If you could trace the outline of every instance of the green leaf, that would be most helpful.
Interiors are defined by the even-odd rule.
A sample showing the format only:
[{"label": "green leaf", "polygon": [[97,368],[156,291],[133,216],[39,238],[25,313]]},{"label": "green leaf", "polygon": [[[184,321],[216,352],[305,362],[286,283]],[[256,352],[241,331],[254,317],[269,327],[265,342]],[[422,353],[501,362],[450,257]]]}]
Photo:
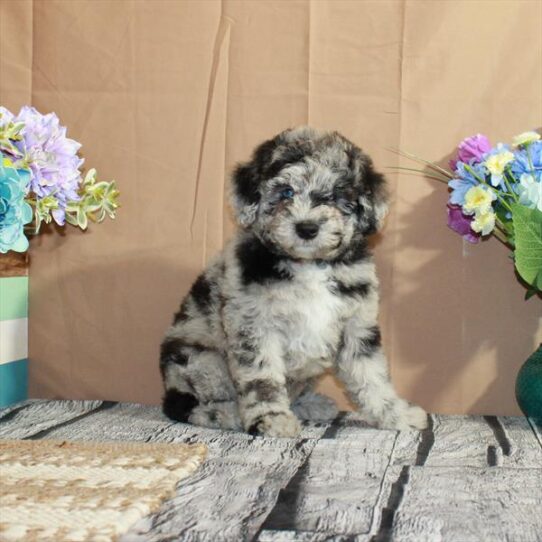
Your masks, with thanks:
[{"label": "green leaf", "polygon": [[536,209],[531,209],[519,204],[512,204],[512,216],[515,234],[515,262],[517,270],[521,277],[530,285],[538,289],[542,289],[542,213]]},{"label": "green leaf", "polygon": [[532,285],[528,286],[528,289],[525,295],[525,300],[529,300],[532,297],[536,295],[541,295],[542,293],[542,270],[538,275],[536,281],[536,285]]},{"label": "green leaf", "polygon": [[78,225],[77,218],[70,214],[66,213],[66,221],[70,224],[77,227]]},{"label": "green leaf", "polygon": [[79,227],[83,230],[87,229],[88,222],[87,217],[85,213],[82,209],[79,209],[77,215],[77,222]]},{"label": "green leaf", "polygon": [[524,300],[526,301],[533,297],[538,292],[533,288],[529,288],[525,294]]}]

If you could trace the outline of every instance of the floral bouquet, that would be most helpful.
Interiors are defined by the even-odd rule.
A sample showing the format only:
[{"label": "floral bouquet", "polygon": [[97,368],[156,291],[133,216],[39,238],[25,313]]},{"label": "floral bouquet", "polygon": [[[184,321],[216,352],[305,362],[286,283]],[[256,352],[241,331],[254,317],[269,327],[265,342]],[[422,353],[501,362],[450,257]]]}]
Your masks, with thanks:
[{"label": "floral bouquet", "polygon": [[81,146],[78,142],[66,137],[66,128],[60,125],[58,117],[53,113],[42,115],[34,107],[24,106],[16,117],[4,107],[0,107],[0,254],[8,251],[25,252],[28,248],[28,240],[26,235],[38,233],[42,224],[54,222],[62,227],[67,223],[85,230],[89,220],[100,223],[107,216],[114,219],[119,193],[114,182],[98,181],[95,169],[90,169],[83,177],[80,168],[84,162],[77,154]]},{"label": "floral bouquet", "polygon": [[[464,139],[459,146],[456,158],[449,163],[451,171],[411,154],[399,151],[403,155],[426,165],[428,169],[422,172],[428,177],[448,184],[451,191],[447,207],[449,226],[471,243],[476,243],[492,234],[511,249],[518,274],[528,286],[527,298],[542,291],[542,141],[538,132],[525,132],[513,138],[512,146],[500,143],[493,147],[486,136],[480,134]],[[401,170],[418,171],[411,168],[396,168]]]}]

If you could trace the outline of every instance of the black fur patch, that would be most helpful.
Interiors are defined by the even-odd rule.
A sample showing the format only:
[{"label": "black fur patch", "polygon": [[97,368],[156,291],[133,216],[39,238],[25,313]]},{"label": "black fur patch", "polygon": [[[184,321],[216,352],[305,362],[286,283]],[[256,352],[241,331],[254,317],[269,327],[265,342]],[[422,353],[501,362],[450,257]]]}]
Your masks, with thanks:
[{"label": "black fur patch", "polygon": [[198,399],[192,394],[180,392],[176,390],[171,389],[166,391],[163,400],[163,411],[165,415],[171,419],[182,422],[187,422],[192,411],[199,403]]},{"label": "black fur patch", "polygon": [[257,436],[261,434],[261,433],[258,428],[259,426],[260,421],[258,419],[258,421],[254,423],[247,429],[247,433],[253,436]]},{"label": "black fur patch", "polygon": [[312,206],[315,207],[321,205],[329,205],[334,203],[334,199],[333,195],[328,192],[315,191],[311,191],[309,195],[310,197]]},{"label": "black fur patch", "polygon": [[188,314],[186,304],[183,302],[180,307],[179,312],[175,313],[173,323],[174,325],[180,322],[184,321],[188,319]]},{"label": "black fur patch", "polygon": [[232,179],[236,195],[248,204],[257,203],[260,199],[259,186],[265,179],[267,166],[271,163],[271,159],[273,152],[277,146],[278,136],[261,144],[254,152],[251,160],[247,163],[238,165],[234,171]]},{"label": "black fur patch", "polygon": [[358,203],[359,191],[355,186],[355,181],[353,175],[349,175],[347,176],[343,176],[341,180],[333,187],[333,200],[340,211],[346,215],[350,215],[360,208]]},{"label": "black fur patch", "polygon": [[362,282],[349,285],[344,284],[341,280],[335,280],[333,289],[340,294],[346,296],[358,296],[365,297],[368,293],[371,287],[369,283]]},{"label": "black fur patch", "polygon": [[386,198],[385,183],[384,175],[374,170],[372,162],[369,162],[363,174],[362,182],[364,195],[370,200],[373,207],[369,212],[365,211],[362,222],[366,224],[366,225],[362,232],[366,235],[370,235],[376,233],[377,229],[377,220],[374,211],[375,205],[384,203]]},{"label": "black fur patch", "polygon": [[191,296],[199,310],[207,315],[210,309],[211,299],[211,283],[207,279],[203,273],[197,279],[193,285],[190,292]]},{"label": "black fur patch", "polygon": [[241,328],[238,333],[236,337],[236,343],[238,346],[234,354],[239,365],[244,366],[251,366],[254,361],[256,348],[252,338],[248,332]]},{"label": "black fur patch", "polygon": [[273,281],[287,280],[291,279],[291,275],[283,270],[279,269],[278,264],[285,259],[273,253],[261,243],[259,239],[255,237],[250,237],[242,242],[237,248],[236,253],[242,273],[242,281],[243,285],[247,286],[253,283],[264,284]]},{"label": "black fur patch", "polygon": [[255,392],[257,400],[261,402],[270,402],[276,400],[276,399],[280,392],[280,388],[273,382],[269,380],[259,379],[255,379],[247,384],[244,389],[245,396],[251,392]]},{"label": "black fur patch", "polygon": [[363,239],[359,239],[356,241],[352,242],[345,252],[341,254],[336,258],[329,263],[333,264],[342,264],[351,265],[365,260],[371,257],[371,253],[367,242]]},{"label": "black fur patch", "polygon": [[251,366],[254,362],[255,358],[254,354],[252,352],[242,351],[244,352],[239,352],[236,356],[237,361],[240,366],[247,367]]},{"label": "black fur patch", "polygon": [[265,170],[266,178],[272,178],[279,174],[281,170],[287,166],[292,165],[304,159],[308,154],[306,149],[296,146],[291,145],[282,147],[279,158],[269,164]]},{"label": "black fur patch", "polygon": [[369,335],[359,341],[359,349],[361,354],[368,355],[374,353],[377,349],[381,347],[381,335],[380,330],[378,326],[374,326],[367,331],[369,331]]},{"label": "black fur patch", "polygon": [[161,365],[172,363],[183,366],[188,362],[188,356],[181,350],[187,345],[183,340],[176,338],[167,338],[161,343],[160,354],[160,359]]},{"label": "black fur patch", "polygon": [[270,417],[277,416],[283,414],[282,412],[268,412],[263,415],[258,416],[249,427],[247,430],[248,434],[255,436],[261,435],[263,432],[260,426],[262,422],[264,417]]},{"label": "black fur patch", "polygon": [[348,148],[345,152],[346,152],[348,162],[348,166],[347,166],[350,171],[355,171],[356,165],[356,161],[360,159],[361,154],[361,150],[357,147],[353,145],[352,146]]}]

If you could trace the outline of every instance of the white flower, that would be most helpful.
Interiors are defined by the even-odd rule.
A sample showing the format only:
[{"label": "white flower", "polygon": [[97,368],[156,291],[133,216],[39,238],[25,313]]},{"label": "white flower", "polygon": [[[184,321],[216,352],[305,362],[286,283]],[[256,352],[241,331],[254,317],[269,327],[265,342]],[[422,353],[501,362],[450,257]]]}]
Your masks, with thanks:
[{"label": "white flower", "polygon": [[513,138],[513,145],[516,147],[527,145],[531,143],[540,139],[542,137],[536,132],[532,131],[528,131],[518,135]]},{"label": "white flower", "polygon": [[492,211],[485,213],[476,213],[474,219],[471,224],[471,229],[474,231],[483,235],[487,235],[491,233],[495,226],[495,213]]},{"label": "white flower", "polygon": [[502,182],[506,166],[515,159],[514,154],[506,149],[501,143],[496,147],[499,152],[489,155],[483,163],[491,175],[491,183],[495,188]]},{"label": "white flower", "polygon": [[529,208],[535,208],[542,212],[542,176],[537,180],[534,175],[523,173],[520,178],[520,182],[518,186],[519,202]]},{"label": "white flower", "polygon": [[471,188],[466,192],[463,207],[464,214],[471,215],[476,213],[485,214],[492,210],[492,204],[496,197],[495,192],[480,185]]},{"label": "white flower", "polygon": [[507,164],[514,160],[514,154],[506,150],[505,150],[499,153],[491,155],[486,159],[485,164],[489,172],[494,175],[502,175]]}]

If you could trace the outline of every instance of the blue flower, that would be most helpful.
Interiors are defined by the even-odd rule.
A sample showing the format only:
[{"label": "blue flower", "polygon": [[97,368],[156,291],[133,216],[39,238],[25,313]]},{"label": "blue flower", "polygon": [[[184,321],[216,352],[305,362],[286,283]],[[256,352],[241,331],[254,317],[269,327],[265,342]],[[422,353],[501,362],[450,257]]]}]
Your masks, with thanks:
[{"label": "blue flower", "polygon": [[22,169],[15,169],[7,159],[0,153],[0,253],[5,253],[10,250],[21,252],[28,250],[28,241],[24,234],[24,225],[31,222],[33,214],[31,206],[23,200],[30,181],[30,172]]},{"label": "blue flower", "polygon": [[480,184],[480,179],[485,179],[486,171],[482,164],[466,164],[462,162],[457,162],[457,168],[455,172],[457,177],[451,180],[448,185],[452,190],[450,197],[449,204],[463,206],[466,194],[469,189]]},{"label": "blue flower", "polygon": [[523,148],[515,152],[515,159],[511,166],[512,173],[518,180],[522,174],[533,174],[537,175],[542,172],[542,141],[536,141]]}]

